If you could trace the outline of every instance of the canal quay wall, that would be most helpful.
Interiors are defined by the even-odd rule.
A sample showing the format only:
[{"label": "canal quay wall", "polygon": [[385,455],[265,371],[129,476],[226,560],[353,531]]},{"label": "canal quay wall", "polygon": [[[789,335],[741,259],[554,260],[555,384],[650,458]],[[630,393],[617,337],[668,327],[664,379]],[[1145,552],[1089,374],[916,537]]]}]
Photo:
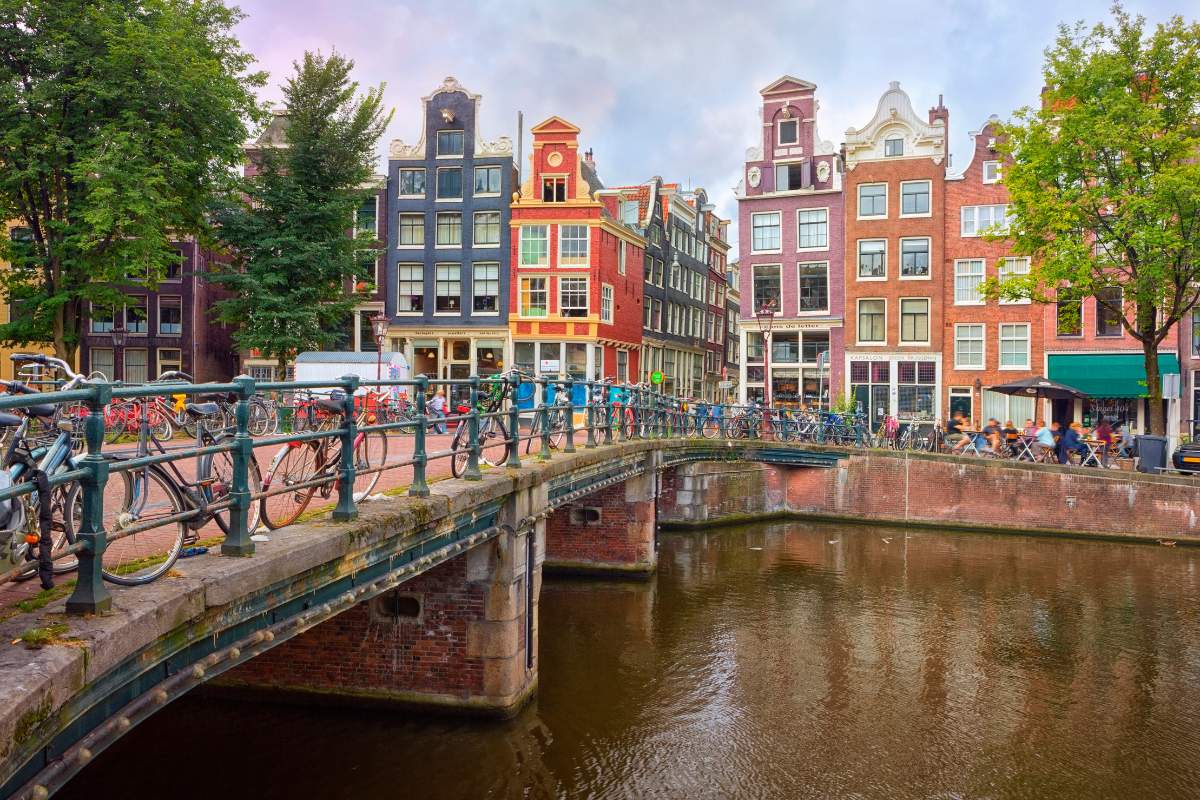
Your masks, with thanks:
[{"label": "canal quay wall", "polygon": [[578,502],[558,508],[547,520],[546,531],[547,559],[543,568],[551,574],[579,574],[649,576],[657,567],[656,532],[655,473],[651,471],[630,477],[623,482],[592,493]]},{"label": "canal quay wall", "polygon": [[1184,477],[918,453],[867,451],[847,454],[833,468],[799,467],[778,464],[701,462],[685,464],[664,473],[657,509],[662,527],[683,527],[754,520],[773,516],[1001,532],[1010,532],[1200,544],[1200,482]]}]

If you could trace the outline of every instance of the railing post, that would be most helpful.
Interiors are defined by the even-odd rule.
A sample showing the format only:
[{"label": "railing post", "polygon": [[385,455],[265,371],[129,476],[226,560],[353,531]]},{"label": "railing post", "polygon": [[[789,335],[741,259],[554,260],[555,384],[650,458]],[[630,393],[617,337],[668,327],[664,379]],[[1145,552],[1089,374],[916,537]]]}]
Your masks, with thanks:
[{"label": "railing post", "polygon": [[[633,428],[636,423],[636,411],[634,408],[634,398],[632,389],[626,384],[622,384],[622,391],[624,400],[620,414],[622,418],[618,422],[619,439],[623,442],[628,441],[633,431]],[[628,419],[628,425],[625,423]]]},{"label": "railing post", "polygon": [[248,530],[249,511],[251,502],[251,488],[249,484],[249,462],[253,457],[253,441],[248,431],[249,401],[255,391],[255,381],[248,376],[241,375],[232,379],[238,386],[235,413],[236,430],[232,458],[232,485],[230,489],[230,529],[221,545],[221,554],[229,556],[249,556],[254,554],[255,544],[250,538],[253,531]]},{"label": "railing post", "polygon": [[604,386],[604,445],[611,445],[613,442],[613,412],[612,395],[613,385],[607,382]]},{"label": "railing post", "polygon": [[597,447],[597,442],[595,434],[595,426],[596,422],[595,407],[598,398],[596,392],[596,384],[592,381],[585,381],[586,396],[587,400],[586,404],[587,424],[587,439],[584,447],[588,449]]},{"label": "railing post", "polygon": [[728,404],[721,404],[718,408],[718,417],[717,421],[718,427],[719,437],[723,439],[728,438],[727,419],[731,406]]},{"label": "railing post", "polygon": [[81,480],[83,502],[81,526],[76,538],[84,547],[78,554],[78,569],[76,586],[66,603],[66,612],[73,614],[101,614],[111,610],[112,598],[103,582],[103,554],[107,546],[106,534],[103,523],[103,495],[109,472],[109,465],[101,453],[104,431],[103,409],[111,401],[112,386],[103,380],[90,384],[94,394],[87,401],[89,414],[84,424],[84,430],[87,453],[81,463],[89,472]]},{"label": "railing post", "polygon": [[817,434],[817,444],[824,444],[825,440],[825,427],[827,419],[823,411],[818,411]]},{"label": "railing post", "polygon": [[428,420],[426,413],[426,401],[425,394],[429,385],[428,378],[419,374],[416,378],[416,387],[415,396],[417,415],[414,436],[413,471],[413,479],[408,492],[409,496],[417,496],[424,497],[429,495],[429,489],[426,478],[426,467],[428,459],[426,445],[426,431]]},{"label": "railing post", "polygon": [[536,380],[539,391],[538,417],[540,418],[540,432],[541,444],[538,456],[538,461],[546,461],[551,459],[551,454],[549,420],[549,408],[547,400],[549,385],[549,379],[542,377]]},{"label": "railing post", "polygon": [[564,411],[565,417],[564,424],[566,429],[565,436],[565,444],[563,450],[564,453],[572,453],[577,452],[574,443],[574,424],[573,417],[574,413],[573,394],[574,380],[568,375],[565,384],[565,390],[567,393],[567,401]]},{"label": "railing post", "polygon": [[469,438],[468,443],[468,460],[462,476],[465,480],[481,480],[482,476],[479,463],[480,453],[480,444],[479,440],[480,426],[478,404],[480,379],[477,375],[470,378],[470,411],[467,421]]},{"label": "railing post", "polygon": [[[357,518],[358,513],[353,492],[356,476],[354,448],[357,431],[355,405],[355,393],[358,387],[359,377],[354,375],[347,375],[340,378],[342,388],[345,393],[343,400],[343,426],[339,432],[341,443],[341,453],[338,486],[338,502],[332,514],[333,519],[339,521],[349,521]],[[370,446],[364,439],[364,446]]]},{"label": "railing post", "polygon": [[509,379],[512,384],[512,391],[510,396],[509,419],[509,429],[510,437],[507,443],[508,447],[508,453],[505,465],[508,468],[521,468],[521,463],[519,454],[520,432],[520,416],[518,404],[518,394],[521,383],[521,376],[519,372],[514,372]]}]

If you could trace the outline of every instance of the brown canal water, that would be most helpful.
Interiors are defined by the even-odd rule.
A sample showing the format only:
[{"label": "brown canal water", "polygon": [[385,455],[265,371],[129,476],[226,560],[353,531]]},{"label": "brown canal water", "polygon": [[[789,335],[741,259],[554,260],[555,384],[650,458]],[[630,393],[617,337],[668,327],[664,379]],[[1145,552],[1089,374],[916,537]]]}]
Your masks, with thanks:
[{"label": "brown canal water", "polygon": [[415,718],[408,714],[252,704],[187,697],[144,724],[95,761],[59,796],[65,798],[362,798],[976,798],[1200,798],[1200,550],[1111,543],[843,527],[787,522],[662,536],[659,574],[647,582],[545,581],[541,607],[540,688],[536,702],[510,723]]}]

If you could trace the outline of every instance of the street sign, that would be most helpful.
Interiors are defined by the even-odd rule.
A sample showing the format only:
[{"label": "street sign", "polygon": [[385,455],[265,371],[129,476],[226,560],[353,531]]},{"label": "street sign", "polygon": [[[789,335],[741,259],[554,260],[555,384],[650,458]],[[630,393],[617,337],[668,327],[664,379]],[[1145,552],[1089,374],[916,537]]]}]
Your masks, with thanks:
[{"label": "street sign", "polygon": [[828,364],[829,356],[829,351],[827,350],[825,351],[821,351],[818,355],[817,363],[819,368],[824,368]]},{"label": "street sign", "polygon": [[541,359],[539,366],[539,371],[542,373],[558,373],[560,369],[560,361],[557,359]]},{"label": "street sign", "polygon": [[651,373],[650,378],[650,382],[655,385],[663,384],[664,379],[664,375],[660,370],[656,370]]}]

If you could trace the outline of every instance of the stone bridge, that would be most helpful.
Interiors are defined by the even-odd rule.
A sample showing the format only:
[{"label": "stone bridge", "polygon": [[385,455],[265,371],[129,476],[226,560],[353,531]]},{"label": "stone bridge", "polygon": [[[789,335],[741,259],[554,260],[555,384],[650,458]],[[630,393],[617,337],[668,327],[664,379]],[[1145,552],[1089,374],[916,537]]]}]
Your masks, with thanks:
[{"label": "stone bridge", "polygon": [[646,576],[656,568],[656,534],[659,522],[694,524],[771,514],[1049,534],[1113,536],[1200,543],[1197,483],[1187,479],[878,451],[855,452],[809,444],[652,438],[581,450],[518,469],[486,471],[481,481],[446,480],[432,485],[429,498],[399,496],[363,505],[355,522],[312,521],[273,532],[251,558],[202,557],[181,562],[173,573],[149,586],[115,589],[112,614],[84,618],[63,616],[62,602],[0,622],[0,634],[12,642],[36,627],[50,633],[48,647],[5,646],[0,657],[0,797],[46,797],[126,731],[189,690],[210,682],[217,691],[303,697],[307,701],[390,703],[505,715],[515,713],[537,688],[538,596],[543,568]]}]

